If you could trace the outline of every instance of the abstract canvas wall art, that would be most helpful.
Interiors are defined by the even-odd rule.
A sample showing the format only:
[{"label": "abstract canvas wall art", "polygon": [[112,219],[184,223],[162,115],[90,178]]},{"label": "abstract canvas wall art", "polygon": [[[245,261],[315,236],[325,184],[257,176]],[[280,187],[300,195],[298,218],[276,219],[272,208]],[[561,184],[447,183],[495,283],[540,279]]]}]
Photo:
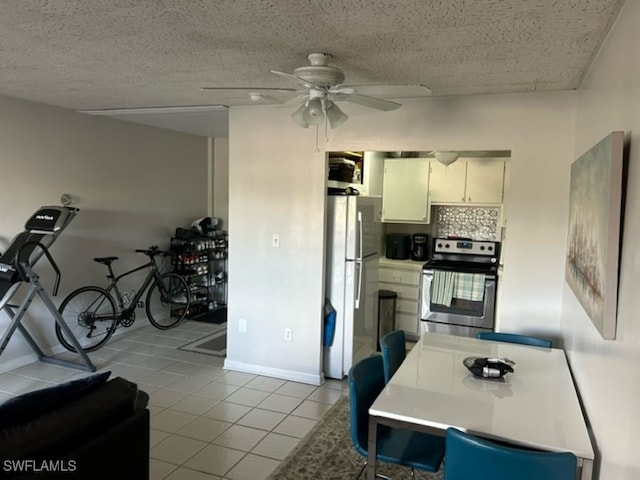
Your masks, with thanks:
[{"label": "abstract canvas wall art", "polygon": [[571,170],[570,198],[568,240],[565,279],[596,328],[605,339],[614,339],[616,332],[617,298],[620,236],[621,227],[623,158],[624,136],[623,132],[613,132],[573,162]]}]

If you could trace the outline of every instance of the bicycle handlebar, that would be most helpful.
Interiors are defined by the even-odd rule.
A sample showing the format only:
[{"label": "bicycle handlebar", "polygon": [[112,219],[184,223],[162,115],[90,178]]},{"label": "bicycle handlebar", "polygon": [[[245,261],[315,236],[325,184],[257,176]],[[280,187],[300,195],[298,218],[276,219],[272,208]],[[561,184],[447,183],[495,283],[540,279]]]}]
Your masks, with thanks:
[{"label": "bicycle handlebar", "polygon": [[164,254],[164,251],[160,250],[159,250],[158,246],[155,245],[151,245],[148,249],[136,249],[135,252],[140,253],[142,253],[150,257],[153,257],[157,255]]}]

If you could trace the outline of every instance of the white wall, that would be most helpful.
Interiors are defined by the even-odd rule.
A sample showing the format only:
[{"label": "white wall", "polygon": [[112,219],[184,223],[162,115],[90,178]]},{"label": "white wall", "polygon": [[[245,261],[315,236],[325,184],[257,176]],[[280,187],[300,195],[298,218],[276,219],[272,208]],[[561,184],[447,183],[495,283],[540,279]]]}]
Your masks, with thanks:
[{"label": "white wall", "polygon": [[600,480],[628,480],[640,478],[640,462],[636,440],[640,431],[640,376],[638,369],[640,362],[640,323],[638,319],[638,286],[640,282],[640,164],[640,118],[638,107],[640,103],[640,53],[636,47],[640,42],[640,1],[627,1],[579,93],[576,127],[575,159],[612,131],[620,130],[625,132],[629,161],[627,185],[626,207],[620,265],[617,336],[615,340],[604,340],[593,326],[570,289],[565,284],[561,319],[569,357],[593,431],[600,458]]},{"label": "white wall", "polygon": [[[67,192],[78,198],[79,214],[53,245],[51,250],[62,272],[62,283],[56,304],[71,290],[88,283],[105,283],[104,268],[90,260],[97,256],[115,255],[122,259],[115,266],[116,270],[141,263],[145,258],[132,250],[155,244],[166,248],[176,227],[187,226],[195,219],[207,213],[207,139],[102,117],[94,117],[67,110],[0,96],[0,171],[3,179],[0,188],[0,253],[4,250],[14,236],[23,230],[25,221],[42,205],[57,205],[62,192]],[[54,332],[53,317],[36,302],[32,305],[24,322],[44,347],[58,346]],[[0,360],[0,371],[34,360],[33,355],[19,333],[15,333]],[[51,286],[51,270],[43,259],[36,265],[46,288]],[[4,331],[9,322],[4,312],[0,317],[0,333]]]},{"label": "white wall", "polygon": [[212,196],[213,200],[212,211],[213,216],[218,218],[221,222],[220,227],[224,230],[228,230],[228,210],[229,188],[228,155],[229,143],[227,138],[212,139],[213,143],[213,189]]},{"label": "white wall", "polygon": [[[321,130],[319,148],[316,152],[315,128],[301,129],[289,117],[290,112],[280,107],[251,107],[230,109],[229,173],[230,259],[229,331],[226,367],[316,382],[320,380],[320,340],[323,287],[325,151],[346,149],[383,151],[448,149],[473,150],[512,150],[507,236],[509,244],[505,254],[500,324],[502,329],[558,336],[566,233],[569,168],[567,160],[573,158],[574,92],[530,95],[466,96],[405,101],[403,107],[393,112],[381,113],[344,108],[352,117],[337,130],[329,132],[330,138],[326,144]],[[271,248],[272,233],[281,234],[281,248]],[[284,328],[294,328],[293,342],[284,342]],[[240,319],[248,320],[247,333],[238,333]]]},{"label": "white wall", "polygon": [[[320,341],[323,298],[324,198],[325,161],[323,153],[315,152],[308,132],[293,130],[287,111],[275,108],[239,108],[230,110],[229,162],[229,307],[226,367],[312,383],[320,382]],[[284,328],[293,329],[292,342],[284,342]],[[280,234],[280,248],[271,247],[273,234]],[[240,320],[247,321],[247,333],[238,333]]]}]

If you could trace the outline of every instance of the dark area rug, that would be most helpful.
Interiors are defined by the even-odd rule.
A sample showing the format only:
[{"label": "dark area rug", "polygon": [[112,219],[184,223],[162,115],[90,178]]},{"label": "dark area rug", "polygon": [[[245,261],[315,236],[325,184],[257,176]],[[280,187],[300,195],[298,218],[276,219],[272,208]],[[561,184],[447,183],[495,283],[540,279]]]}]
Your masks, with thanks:
[{"label": "dark area rug", "polygon": [[[349,398],[345,396],[340,398],[321,420],[300,442],[297,446],[270,475],[267,480],[341,480],[354,479],[365,459],[354,450],[350,436],[349,413]],[[377,462],[377,473],[389,476],[394,480],[411,479],[409,468]],[[443,466],[440,471],[435,474],[416,471],[416,478],[422,480],[442,480],[442,474]]]},{"label": "dark area rug", "polygon": [[179,350],[194,352],[223,357],[226,356],[226,323],[220,325],[220,328],[208,335],[199,339],[178,347]]}]

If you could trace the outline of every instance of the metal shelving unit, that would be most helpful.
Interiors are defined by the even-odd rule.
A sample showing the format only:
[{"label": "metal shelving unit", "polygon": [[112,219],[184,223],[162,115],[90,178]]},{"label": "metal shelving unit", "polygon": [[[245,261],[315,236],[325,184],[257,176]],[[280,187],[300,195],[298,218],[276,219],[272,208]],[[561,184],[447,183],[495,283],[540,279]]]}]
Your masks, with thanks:
[{"label": "metal shelving unit", "polygon": [[206,235],[199,236],[192,238],[184,238],[172,237],[170,246],[172,267],[174,272],[184,277],[189,285],[191,293],[191,305],[187,317],[196,319],[226,307],[227,303],[227,267],[228,237],[226,232],[222,230],[215,230]]}]

